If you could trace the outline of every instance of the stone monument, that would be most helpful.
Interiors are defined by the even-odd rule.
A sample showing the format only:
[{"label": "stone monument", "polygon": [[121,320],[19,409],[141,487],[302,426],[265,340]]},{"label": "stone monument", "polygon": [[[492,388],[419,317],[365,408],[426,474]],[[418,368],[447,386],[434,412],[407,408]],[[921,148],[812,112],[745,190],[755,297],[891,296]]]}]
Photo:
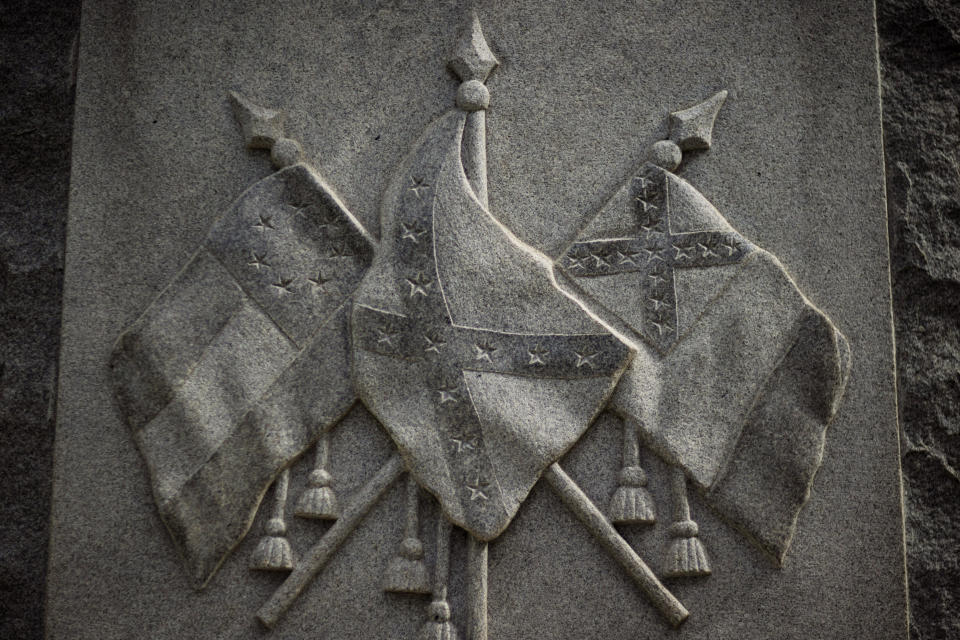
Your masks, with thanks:
[{"label": "stone monument", "polygon": [[435,5],[304,3],[295,6],[119,3],[106,0],[85,5],[68,247],[48,614],[50,638],[548,638],[905,637],[903,541],[874,25],[871,3],[795,7],[714,2],[678,7],[653,3],[577,10],[562,2]]}]

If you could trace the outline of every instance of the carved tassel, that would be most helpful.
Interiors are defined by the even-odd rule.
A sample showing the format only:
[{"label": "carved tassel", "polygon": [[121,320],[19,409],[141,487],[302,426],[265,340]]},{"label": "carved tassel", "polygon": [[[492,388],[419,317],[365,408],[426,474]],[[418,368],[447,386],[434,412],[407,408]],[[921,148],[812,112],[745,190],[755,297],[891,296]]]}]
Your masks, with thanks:
[{"label": "carved tassel", "polygon": [[674,505],[673,522],[670,527],[669,534],[671,538],[667,546],[664,561],[664,577],[692,577],[709,575],[711,571],[704,547],[698,536],[698,525],[691,519],[687,493],[687,481],[682,469],[672,467],[672,490]]},{"label": "carved tassel", "polygon": [[420,629],[416,640],[458,640],[459,636],[451,620],[451,614],[449,605],[447,601],[447,589],[451,525],[441,513],[438,517],[436,548],[436,558],[433,593],[433,599],[428,608],[428,619]]},{"label": "carved tassel", "polygon": [[316,444],[315,467],[308,477],[308,487],[300,496],[295,506],[295,515],[303,518],[327,520],[336,520],[339,514],[339,507],[334,491],[331,486],[332,476],[327,470],[329,454],[329,436],[325,431]]},{"label": "carved tassel", "polygon": [[654,502],[647,488],[647,477],[639,462],[639,444],[634,424],[628,420],[623,420],[623,457],[618,486],[611,499],[608,509],[609,520],[615,524],[647,524],[655,522]]},{"label": "carved tassel", "polygon": [[407,475],[406,515],[405,534],[397,553],[389,560],[385,574],[384,589],[390,592],[424,594],[431,593],[431,586],[424,558],[423,544],[419,538],[418,514],[419,506],[419,487],[412,475]]},{"label": "carved tassel", "polygon": [[255,570],[276,571],[288,571],[293,569],[294,561],[292,549],[286,537],[285,510],[289,480],[289,469],[284,469],[274,484],[274,508],[272,516],[268,521],[265,529],[266,535],[262,537],[252,556],[250,568]]}]

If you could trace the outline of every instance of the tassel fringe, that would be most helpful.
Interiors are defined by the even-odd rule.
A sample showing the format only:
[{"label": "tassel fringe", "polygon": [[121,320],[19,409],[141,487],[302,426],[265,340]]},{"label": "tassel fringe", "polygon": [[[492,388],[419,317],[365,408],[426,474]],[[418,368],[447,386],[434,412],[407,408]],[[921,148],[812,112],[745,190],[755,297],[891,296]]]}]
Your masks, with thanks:
[{"label": "tassel fringe", "polygon": [[697,536],[698,528],[695,522],[688,520],[675,523],[671,525],[670,532],[672,538],[667,547],[664,560],[664,577],[694,577],[710,575],[711,571],[704,546]]},{"label": "tassel fringe", "polygon": [[332,475],[326,470],[329,460],[329,433],[323,433],[316,444],[315,465],[308,478],[308,487],[300,496],[296,503],[294,510],[295,515],[302,518],[322,520],[336,520],[339,515],[339,505],[331,485],[333,480]]},{"label": "tassel fringe", "polygon": [[301,494],[295,506],[294,512],[296,516],[303,518],[325,520],[335,520],[339,515],[339,506],[334,492],[330,485],[332,478],[328,472],[322,469],[318,469],[311,472],[308,482],[310,486]]},{"label": "tassel fringe", "polygon": [[630,466],[623,469],[620,474],[620,482],[610,502],[608,509],[608,515],[611,522],[615,524],[650,524],[656,522],[654,503],[649,491],[645,488],[646,478],[642,469],[637,466]]},{"label": "tassel fringe", "polygon": [[289,542],[284,536],[286,529],[284,522],[280,519],[272,518],[267,525],[267,534],[261,538],[251,558],[250,568],[255,570],[270,571],[288,571],[294,568],[294,556]]}]

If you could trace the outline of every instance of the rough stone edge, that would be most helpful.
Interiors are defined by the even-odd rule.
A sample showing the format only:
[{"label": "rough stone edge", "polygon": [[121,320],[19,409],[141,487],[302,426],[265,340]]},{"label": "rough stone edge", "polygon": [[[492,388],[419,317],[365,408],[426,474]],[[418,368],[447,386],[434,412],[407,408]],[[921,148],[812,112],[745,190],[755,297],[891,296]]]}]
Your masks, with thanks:
[{"label": "rough stone edge", "polygon": [[42,638],[44,622],[43,616],[49,523],[63,271],[64,242],[69,184],[77,40],[81,7],[78,0],[39,0],[27,3],[11,3],[4,7],[4,19],[0,24],[0,85],[5,89],[0,100],[0,251],[0,317],[3,328],[0,340],[0,520],[0,638]]}]

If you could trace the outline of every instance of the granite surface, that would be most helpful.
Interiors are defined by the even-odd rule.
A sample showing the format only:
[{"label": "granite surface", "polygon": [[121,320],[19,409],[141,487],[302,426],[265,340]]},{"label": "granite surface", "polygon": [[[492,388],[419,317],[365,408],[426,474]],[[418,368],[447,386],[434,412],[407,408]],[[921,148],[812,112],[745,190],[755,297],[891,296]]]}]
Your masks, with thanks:
[{"label": "granite surface", "polygon": [[[949,208],[955,199],[956,172],[951,161],[954,137],[944,123],[955,121],[954,69],[957,49],[951,29],[958,17],[945,3],[879,1],[881,56],[884,65],[885,119],[894,269],[894,299],[900,343],[901,407],[907,440],[905,463],[913,637],[948,638],[955,630],[957,528],[955,522],[956,476],[950,455],[953,392],[950,386],[951,300]],[[41,322],[27,328],[44,332],[47,348],[43,363],[32,376],[3,377],[6,389],[28,386],[18,413],[16,446],[4,447],[4,485],[18,488],[5,506],[16,511],[4,518],[3,637],[39,637],[41,601],[37,595],[44,568],[45,491],[49,476],[50,415],[45,409],[52,387],[50,368],[55,359],[56,322],[46,321],[57,315],[59,270],[33,271],[23,296],[4,298],[21,312],[36,309]],[[29,212],[32,230],[45,229],[33,237],[53,248],[43,254],[56,254],[66,205],[54,189],[22,190],[18,175],[66,185],[64,166],[69,129],[69,60],[77,13],[50,12],[44,3],[31,3],[31,8],[4,22],[4,46],[13,50],[3,57],[5,77],[24,78],[26,92],[8,94],[2,123],[22,135],[4,136],[5,149],[22,149],[23,132],[39,138],[28,154],[30,159],[51,157],[41,164],[22,163],[17,166],[31,168],[29,175],[4,171],[4,207],[13,204]],[[39,98],[31,88],[51,85],[59,99]],[[19,213],[3,224],[22,234],[24,216]],[[36,119],[39,130],[19,126],[23,118]],[[18,490],[26,483],[38,487],[36,494]],[[8,341],[8,349],[23,348],[21,340]],[[60,220],[59,224],[39,225],[33,221]],[[50,296],[37,298],[37,291],[49,288]]]},{"label": "granite surface", "polygon": [[[668,587],[692,612],[679,633],[688,637],[903,637],[905,628],[901,522],[873,6],[865,2],[847,5],[718,5],[651,6],[642,15],[625,3],[578,15],[549,4],[481,3],[477,8],[500,67],[487,82],[492,96],[487,125],[489,208],[529,249],[554,260],[646,156],[646,147],[665,137],[666,114],[728,89],[728,102],[718,117],[710,151],[694,156],[679,170],[741,234],[779,259],[795,286],[849,338],[854,365],[807,504],[801,511],[787,561],[778,570],[708,509],[696,491],[676,522],[685,537],[698,530],[710,554],[711,577],[673,580]],[[453,105],[457,82],[443,69],[465,9],[452,5],[368,6],[235,4],[226,12],[205,3],[165,5],[94,2],[84,7],[66,279],[47,620],[50,637],[262,636],[253,614],[283,578],[250,574],[249,559],[261,533],[286,536],[300,555],[327,525],[263,514],[202,592],[192,590],[154,505],[145,468],[114,403],[106,365],[113,342],[187,263],[213,222],[245,188],[269,173],[263,153],[243,151],[226,93],[230,88],[286,113],[286,134],[302,143],[307,157],[364,228],[379,229],[377,210],[395,167],[424,129]],[[608,412],[579,441],[545,483],[535,485],[505,532],[489,545],[489,628],[493,637],[658,637],[666,623],[564,505],[606,502],[615,487],[623,428]],[[402,533],[404,493],[398,486],[386,495],[280,621],[276,633],[291,638],[320,626],[331,637],[410,636],[423,621],[425,600],[382,593],[380,575]],[[366,495],[374,468],[394,469],[389,438],[359,405],[330,434],[328,471],[340,496]],[[472,543],[455,530],[451,540],[450,605],[456,613],[466,605],[461,559]],[[669,505],[670,471],[647,451],[643,460],[654,501]],[[668,527],[650,530],[622,530],[642,558],[658,558]],[[305,489],[310,465],[295,465],[272,501]],[[445,548],[445,533],[423,535],[425,548]],[[379,419],[391,422],[389,407],[364,397]],[[573,510],[602,531],[604,518]],[[428,284],[415,274],[411,288]]]}]

